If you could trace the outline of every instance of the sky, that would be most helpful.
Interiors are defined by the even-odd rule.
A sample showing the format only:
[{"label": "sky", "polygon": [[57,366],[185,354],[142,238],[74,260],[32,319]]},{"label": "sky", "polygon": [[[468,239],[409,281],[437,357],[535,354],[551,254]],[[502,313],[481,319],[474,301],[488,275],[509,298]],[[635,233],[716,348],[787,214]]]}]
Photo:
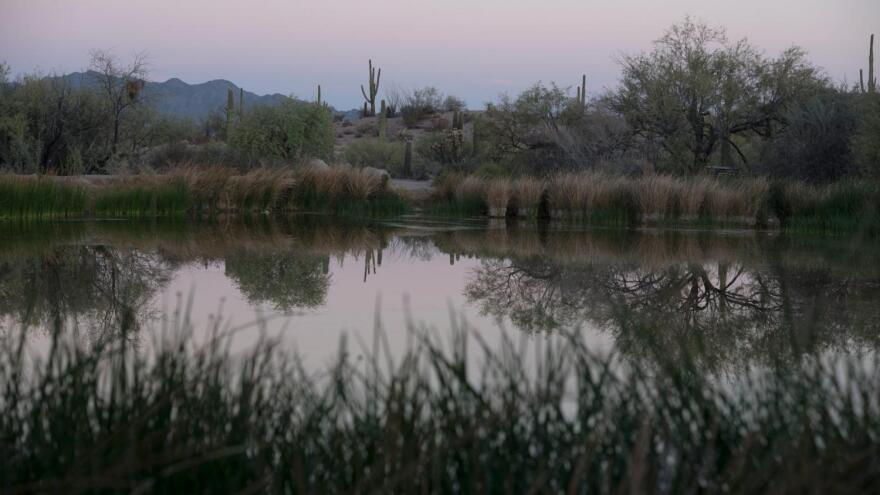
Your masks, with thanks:
[{"label": "sky", "polygon": [[190,83],[226,78],[254,93],[282,93],[312,100],[320,83],[324,99],[339,109],[362,106],[360,84],[366,84],[368,58],[383,70],[380,91],[393,85],[406,89],[430,85],[466,100],[473,109],[496,99],[500,93],[515,94],[539,80],[573,87],[586,73],[591,96],[617,86],[620,55],[648,50],[665,29],[688,16],[726,28],[730,38],[745,38],[771,56],[795,44],[807,49],[811,61],[824,68],[834,80],[857,82],[859,69],[867,66],[868,37],[872,32],[880,35],[880,0],[439,0],[151,0],[140,2],[113,0],[0,0],[0,59],[12,66],[13,74],[34,71],[63,73],[86,69],[91,49],[107,49],[124,61],[141,51],[149,55],[150,80],[162,81],[175,76]]}]

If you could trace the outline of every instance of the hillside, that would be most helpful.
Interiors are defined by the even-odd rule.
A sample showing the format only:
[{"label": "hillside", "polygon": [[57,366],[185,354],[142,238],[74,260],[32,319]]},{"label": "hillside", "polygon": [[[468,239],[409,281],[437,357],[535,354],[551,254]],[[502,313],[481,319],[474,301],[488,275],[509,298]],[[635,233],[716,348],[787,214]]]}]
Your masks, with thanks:
[{"label": "hillside", "polygon": [[[232,87],[238,105],[239,87],[230,81],[222,79],[213,80],[202,83],[192,84],[187,83],[177,78],[172,78],[162,82],[148,81],[145,85],[145,93],[150,97],[157,109],[161,113],[200,120],[208,116],[211,111],[220,110],[225,106],[227,98],[227,90]],[[245,90],[244,95],[245,107],[263,105],[275,105],[287,98],[282,94],[260,95]],[[62,77],[75,86],[91,86],[95,84],[96,73],[89,71],[68,74]]]}]

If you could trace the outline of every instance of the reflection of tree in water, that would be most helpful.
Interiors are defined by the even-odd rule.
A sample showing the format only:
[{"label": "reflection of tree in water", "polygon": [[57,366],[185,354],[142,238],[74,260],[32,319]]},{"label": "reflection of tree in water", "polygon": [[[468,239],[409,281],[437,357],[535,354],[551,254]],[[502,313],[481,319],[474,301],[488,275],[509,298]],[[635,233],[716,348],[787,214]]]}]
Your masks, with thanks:
[{"label": "reflection of tree in water", "polygon": [[225,273],[252,304],[271,303],[276,310],[288,312],[298,308],[312,308],[323,304],[330,284],[329,265],[329,255],[305,254],[292,251],[273,253],[257,253],[241,251],[226,257],[225,264]]},{"label": "reflection of tree in water", "polygon": [[672,352],[695,351],[704,362],[716,363],[760,357],[773,359],[809,351],[856,346],[875,348],[880,344],[880,310],[875,306],[880,295],[877,280],[839,276],[826,266],[792,267],[772,257],[769,263],[751,266],[727,262],[696,263],[676,262],[653,268],[630,262],[556,263],[537,257],[483,260],[466,287],[467,298],[480,304],[482,311],[497,317],[508,316],[517,327],[527,331],[539,331],[590,323],[615,335],[618,348],[631,357],[644,356],[651,352]]},{"label": "reflection of tree in water", "polygon": [[53,331],[88,329],[101,334],[92,336],[99,339],[104,338],[107,330],[118,331],[136,330],[154,314],[149,302],[152,296],[170,280],[171,267],[156,255],[131,248],[121,248],[102,245],[88,246],[73,245],[56,247],[38,256],[0,259],[0,315],[11,319],[16,326],[40,327]]}]

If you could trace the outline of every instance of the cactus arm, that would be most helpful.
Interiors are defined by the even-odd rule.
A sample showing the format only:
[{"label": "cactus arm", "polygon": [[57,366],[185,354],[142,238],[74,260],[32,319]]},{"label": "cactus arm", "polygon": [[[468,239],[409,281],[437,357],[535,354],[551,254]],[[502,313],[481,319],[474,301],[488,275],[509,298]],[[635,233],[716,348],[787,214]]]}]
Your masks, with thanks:
[{"label": "cactus arm", "polygon": [[876,92],[876,80],[874,74],[874,37],[873,33],[870,37],[869,54],[868,81],[868,92]]}]

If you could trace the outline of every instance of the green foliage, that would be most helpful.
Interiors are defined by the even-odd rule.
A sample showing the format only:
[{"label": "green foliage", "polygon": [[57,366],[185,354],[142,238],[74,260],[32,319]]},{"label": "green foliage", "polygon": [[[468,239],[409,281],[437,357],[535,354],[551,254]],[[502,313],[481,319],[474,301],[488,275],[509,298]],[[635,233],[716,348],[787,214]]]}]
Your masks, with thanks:
[{"label": "green foliage", "polygon": [[400,111],[401,115],[406,126],[412,128],[429,116],[437,113],[442,110],[443,100],[442,94],[434,87],[426,87],[424,88],[415,90],[405,96]]},{"label": "green foliage", "polygon": [[721,165],[732,166],[736,135],[773,136],[784,124],[784,114],[793,102],[827,84],[817,69],[805,60],[803,50],[795,47],[784,51],[777,59],[765,59],[759,51],[744,40],[730,41],[723,30],[687,19],[668,30],[651,53],[623,57],[623,72],[620,88],[613,98],[614,108],[625,116],[633,131],[655,145],[654,152],[662,157],[661,168],[672,172],[695,173],[703,169],[717,151],[721,151]]},{"label": "green foliage", "polygon": [[33,173],[43,171],[52,171],[63,174],[68,172],[67,167],[71,162],[84,162],[90,165],[107,158],[108,152],[108,132],[106,108],[96,93],[85,88],[75,89],[60,78],[46,78],[39,75],[28,75],[9,85],[5,85],[0,94],[0,166],[19,173]]},{"label": "green foliage", "polygon": [[[722,378],[706,373],[677,338],[677,352],[665,353],[650,325],[622,308],[617,311],[635,345],[646,349],[644,359],[623,362],[594,351],[581,333],[569,332],[538,347],[505,339],[496,350],[469,334],[470,328],[453,328],[448,345],[426,331],[410,328],[413,342],[397,360],[375,349],[355,352],[342,339],[337,359],[318,375],[274,340],[263,340],[246,352],[233,351],[233,332],[225,333],[220,321],[207,330],[208,342],[196,346],[188,315],[168,316],[167,340],[141,350],[129,344],[132,329],[120,324],[120,339],[89,346],[74,339],[52,338],[46,359],[25,359],[25,332],[4,339],[0,348],[0,431],[10,454],[0,466],[0,482],[13,493],[37,486],[46,491],[65,491],[73,478],[82,492],[106,491],[109,484],[126,492],[187,493],[236,493],[257,488],[282,493],[426,492],[433,493],[479,492],[544,493],[683,493],[698,487],[708,492],[872,493],[877,491],[880,419],[874,358],[822,358],[812,356],[762,372]],[[386,342],[387,336],[379,330],[374,342]]]},{"label": "green foliage", "polygon": [[103,187],[94,194],[93,207],[93,214],[97,216],[126,217],[146,217],[183,215],[190,211],[190,192],[186,183],[182,180],[171,180],[169,181],[124,183],[119,185]]},{"label": "green foliage", "polygon": [[880,93],[859,95],[857,98],[859,118],[856,131],[852,139],[852,150],[857,164],[863,173],[876,178],[880,178]]},{"label": "green foliage", "polygon": [[379,139],[360,139],[354,141],[346,147],[343,156],[346,162],[356,167],[372,167],[386,170],[394,177],[400,177],[403,171],[404,159],[404,144],[400,142],[390,142]]},{"label": "green foliage", "polygon": [[328,160],[332,153],[334,138],[332,117],[328,109],[322,106],[288,100],[276,107],[261,106],[251,109],[233,129],[229,141],[233,148],[247,153],[252,156],[274,158],[290,161],[297,161],[314,157]]},{"label": "green foliage", "polygon": [[781,177],[791,177],[811,182],[826,182],[840,179],[854,173],[856,168],[850,142],[856,130],[858,117],[853,108],[854,99],[861,95],[842,93],[831,90],[824,90],[811,97],[793,104],[784,115],[786,125],[782,131],[766,144],[762,159],[762,171]]},{"label": "green foliage", "polygon": [[510,177],[510,171],[500,164],[489,162],[490,163],[485,163],[476,168],[474,175],[485,178],[497,178]]},{"label": "green foliage", "polygon": [[74,217],[82,216],[87,209],[87,194],[83,187],[70,183],[61,182],[50,178],[28,177],[19,177],[0,175],[0,218],[24,219],[41,218]]}]

